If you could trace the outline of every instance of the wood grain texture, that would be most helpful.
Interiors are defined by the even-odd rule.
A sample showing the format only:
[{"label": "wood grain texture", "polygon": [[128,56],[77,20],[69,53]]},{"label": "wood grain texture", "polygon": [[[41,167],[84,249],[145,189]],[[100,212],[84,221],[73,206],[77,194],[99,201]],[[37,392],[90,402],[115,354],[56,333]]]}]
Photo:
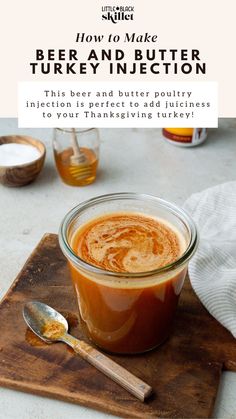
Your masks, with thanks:
[{"label": "wood grain texture", "polygon": [[111,379],[116,382],[136,397],[143,402],[152,393],[152,389],[149,385],[139,378],[132,374],[126,369],[119,364],[113,361],[110,357],[99,351],[92,346],[88,343],[83,340],[79,340],[73,336],[67,334],[63,337],[63,341],[73,348],[73,350],[77,353],[84,359],[104,374]]},{"label": "wood grain texture", "polygon": [[153,387],[155,393],[143,404],[72,351],[73,350],[60,343],[48,345],[42,342],[27,329],[22,316],[22,309],[25,302],[31,300],[39,300],[55,308],[67,317],[71,333],[80,338],[85,339],[78,323],[78,312],[66,262],[59,248],[56,235],[49,234],[44,237],[27,262],[0,305],[0,384],[7,387],[76,403],[112,413],[122,417],[141,418],[153,417],[158,418],[206,418],[211,416],[222,369],[227,368],[236,371],[236,347],[234,337],[209,315],[193,292],[188,281],[186,281],[181,297],[175,321],[174,330],[168,341],[156,350],[143,355],[133,356],[109,356],[115,361]]},{"label": "wood grain texture", "polygon": [[36,179],[43,167],[45,159],[46,153],[46,149],[43,143],[40,141],[28,136],[14,135],[9,136],[0,136],[0,145],[4,144],[15,143],[30,145],[34,146],[38,149],[40,153],[40,157],[36,160],[25,164],[13,166],[0,166],[0,181],[4,186],[13,187],[23,186],[28,184],[32,182]]}]

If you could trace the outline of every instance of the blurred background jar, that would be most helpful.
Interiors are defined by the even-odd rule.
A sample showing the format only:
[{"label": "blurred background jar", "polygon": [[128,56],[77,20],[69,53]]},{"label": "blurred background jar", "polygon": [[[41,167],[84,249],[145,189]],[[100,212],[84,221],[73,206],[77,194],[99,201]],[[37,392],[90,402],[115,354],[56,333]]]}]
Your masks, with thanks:
[{"label": "blurred background jar", "polygon": [[178,146],[187,147],[197,146],[205,141],[207,137],[207,129],[205,128],[163,128],[162,132],[163,136],[168,142]]},{"label": "blurred background jar", "polygon": [[99,158],[99,150],[100,142],[98,129],[94,128],[77,129],[73,128],[55,128],[53,135],[53,147],[56,166],[59,174],[61,178],[66,184],[74,186],[85,186],[90,184],[95,181],[96,177]]}]

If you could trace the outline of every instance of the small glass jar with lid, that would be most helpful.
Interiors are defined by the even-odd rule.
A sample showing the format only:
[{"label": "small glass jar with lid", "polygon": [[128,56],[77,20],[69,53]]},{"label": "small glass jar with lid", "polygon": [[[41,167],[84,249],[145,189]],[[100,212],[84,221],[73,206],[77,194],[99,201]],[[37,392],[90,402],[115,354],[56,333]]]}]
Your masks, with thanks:
[{"label": "small glass jar with lid", "polygon": [[162,133],[164,138],[170,143],[178,146],[187,147],[197,146],[205,141],[207,137],[207,129],[205,128],[163,128]]}]

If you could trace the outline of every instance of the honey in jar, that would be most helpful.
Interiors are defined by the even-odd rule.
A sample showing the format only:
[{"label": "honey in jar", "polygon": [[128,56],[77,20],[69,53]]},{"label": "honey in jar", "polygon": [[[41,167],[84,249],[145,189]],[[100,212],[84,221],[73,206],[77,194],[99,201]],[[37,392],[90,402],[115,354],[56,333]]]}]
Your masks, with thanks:
[{"label": "honey in jar", "polygon": [[63,181],[67,184],[73,186],[85,186],[91,183],[96,179],[96,175],[98,163],[98,160],[95,153],[92,149],[81,147],[81,152],[85,157],[85,161],[81,163],[80,162],[76,163],[71,158],[73,155],[73,148],[68,148],[58,153],[54,150],[54,155],[57,169]]},{"label": "honey in jar", "polygon": [[99,158],[99,146],[100,142],[98,129],[94,128],[81,129],[69,128],[54,128],[53,144],[54,156],[57,170],[62,180],[67,184],[73,186],[85,186],[95,182]]}]

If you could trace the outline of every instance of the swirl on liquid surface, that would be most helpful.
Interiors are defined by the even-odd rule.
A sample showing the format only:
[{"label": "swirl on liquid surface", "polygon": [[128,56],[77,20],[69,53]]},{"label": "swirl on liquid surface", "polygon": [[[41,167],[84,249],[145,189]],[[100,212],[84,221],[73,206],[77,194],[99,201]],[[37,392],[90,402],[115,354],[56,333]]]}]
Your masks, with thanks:
[{"label": "swirl on liquid surface", "polygon": [[179,258],[183,250],[180,237],[170,226],[157,219],[140,214],[132,213],[121,214],[115,213],[106,216],[97,218],[85,224],[77,230],[72,240],[72,248],[79,257],[88,263],[106,270],[117,272],[127,272],[131,273],[140,272],[147,272],[165,266]]}]

